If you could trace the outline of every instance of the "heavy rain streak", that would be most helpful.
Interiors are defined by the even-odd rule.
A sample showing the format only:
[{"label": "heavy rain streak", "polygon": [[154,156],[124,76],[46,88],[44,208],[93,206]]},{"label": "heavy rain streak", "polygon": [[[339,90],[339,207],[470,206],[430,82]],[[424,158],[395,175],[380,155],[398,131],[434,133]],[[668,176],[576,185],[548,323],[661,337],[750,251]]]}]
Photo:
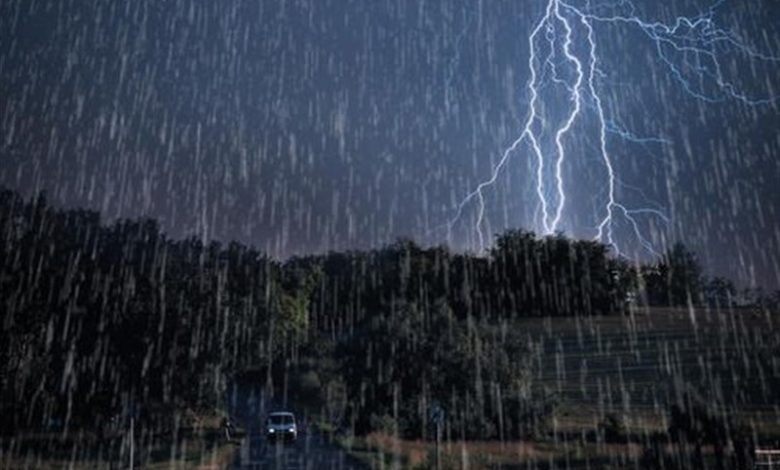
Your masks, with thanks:
[{"label": "heavy rain streak", "polygon": [[132,0],[2,0],[0,15],[0,469],[228,468],[237,469],[727,469],[780,468],[780,2],[773,0]]}]

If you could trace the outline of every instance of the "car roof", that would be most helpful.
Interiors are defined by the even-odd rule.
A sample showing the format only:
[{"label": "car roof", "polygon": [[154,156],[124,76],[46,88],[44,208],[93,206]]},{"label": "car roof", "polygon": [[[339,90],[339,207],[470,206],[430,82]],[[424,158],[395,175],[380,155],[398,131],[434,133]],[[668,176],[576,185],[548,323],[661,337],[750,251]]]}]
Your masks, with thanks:
[{"label": "car roof", "polygon": [[293,413],[289,412],[273,412],[268,415],[270,416],[293,416]]}]

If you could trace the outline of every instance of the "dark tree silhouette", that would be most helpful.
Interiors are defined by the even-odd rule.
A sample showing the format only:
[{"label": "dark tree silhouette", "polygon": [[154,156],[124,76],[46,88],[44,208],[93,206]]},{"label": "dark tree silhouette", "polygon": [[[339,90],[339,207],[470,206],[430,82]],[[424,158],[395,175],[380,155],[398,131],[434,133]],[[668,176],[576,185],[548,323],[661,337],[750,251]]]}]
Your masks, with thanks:
[{"label": "dark tree silhouette", "polygon": [[[529,232],[510,231],[498,236],[492,249],[484,256],[451,252],[446,246],[424,248],[405,239],[377,249],[300,257],[280,262],[241,244],[168,239],[154,220],[123,220],[104,225],[97,212],[51,208],[43,194],[27,202],[15,192],[1,191],[0,198],[0,414],[4,432],[45,426],[54,418],[68,427],[90,426],[126,416],[129,408],[151,410],[144,419],[164,421],[183,408],[214,408],[222,405],[229,381],[256,373],[273,389],[288,391],[287,384],[295,383],[303,390],[289,395],[311,403],[328,403],[330,415],[339,414],[360,433],[379,428],[414,437],[431,436],[425,409],[437,402],[448,411],[447,432],[450,437],[506,438],[544,435],[556,398],[534,382],[533,350],[515,323],[520,317],[621,314],[628,294],[643,284],[650,302],[666,305],[697,303],[702,297],[701,271],[694,255],[679,244],[654,265],[637,268],[611,256],[607,247],[596,242],[571,240],[559,235],[541,238]],[[714,281],[710,284],[719,300],[722,290]]]}]

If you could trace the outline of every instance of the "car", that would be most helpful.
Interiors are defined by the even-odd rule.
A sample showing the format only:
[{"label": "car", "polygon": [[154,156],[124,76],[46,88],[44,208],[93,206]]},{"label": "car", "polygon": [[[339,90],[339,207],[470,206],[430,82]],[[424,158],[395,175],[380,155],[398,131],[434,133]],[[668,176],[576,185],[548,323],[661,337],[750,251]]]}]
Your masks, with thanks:
[{"label": "car", "polygon": [[293,413],[284,411],[270,413],[266,421],[266,435],[269,440],[276,441],[280,440],[293,442],[297,439],[298,433],[298,427]]}]

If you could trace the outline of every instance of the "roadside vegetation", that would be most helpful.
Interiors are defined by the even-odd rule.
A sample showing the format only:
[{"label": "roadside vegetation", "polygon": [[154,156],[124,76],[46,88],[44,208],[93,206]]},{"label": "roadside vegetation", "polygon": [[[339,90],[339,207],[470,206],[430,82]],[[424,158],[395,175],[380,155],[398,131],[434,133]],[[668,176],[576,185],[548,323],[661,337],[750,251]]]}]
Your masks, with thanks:
[{"label": "roadside vegetation", "polygon": [[[441,246],[425,248],[405,239],[374,250],[297,257],[281,262],[242,244],[169,239],[154,220],[102,222],[98,212],[53,209],[42,195],[27,201],[11,191],[0,192],[0,419],[4,451],[14,446],[14,436],[46,432],[65,442],[86,432],[108,441],[94,452],[112,452],[112,428],[126,430],[131,418],[147,436],[177,442],[188,414],[225,417],[228,383],[250,373],[282,400],[315,413],[334,435],[358,440],[363,448],[379,448],[389,442],[402,449],[419,443],[426,462],[438,432],[431,418],[431,409],[445,410],[438,434],[446,444],[445,459],[457,459],[470,448],[461,443],[527,443],[520,447],[547,457],[549,445],[570,441],[556,431],[557,419],[567,403],[557,385],[540,379],[548,369],[541,357],[546,353],[527,330],[528,319],[564,325],[581,318],[625,318],[648,306],[721,311],[748,306],[764,317],[774,315],[780,297],[756,291],[738,291],[729,280],[705,278],[694,255],[679,243],[654,262],[641,266],[611,255],[608,247],[598,243],[515,231],[499,235],[486,255],[458,253]],[[728,407],[699,409],[694,393],[663,402],[664,411],[686,430],[674,434],[667,423],[656,443],[685,442],[697,449],[722,446],[735,458],[736,428],[748,447],[756,435],[727,415]],[[654,453],[647,436],[641,444],[626,436],[622,416],[604,417],[593,426],[596,438],[582,437],[581,442],[632,444]],[[724,430],[722,435],[702,435],[694,432],[705,415]],[[517,444],[497,444],[501,455],[517,452]],[[777,391],[777,376],[768,376],[764,387]],[[551,458],[570,458],[556,446]],[[769,344],[768,361],[778,357]]]}]

